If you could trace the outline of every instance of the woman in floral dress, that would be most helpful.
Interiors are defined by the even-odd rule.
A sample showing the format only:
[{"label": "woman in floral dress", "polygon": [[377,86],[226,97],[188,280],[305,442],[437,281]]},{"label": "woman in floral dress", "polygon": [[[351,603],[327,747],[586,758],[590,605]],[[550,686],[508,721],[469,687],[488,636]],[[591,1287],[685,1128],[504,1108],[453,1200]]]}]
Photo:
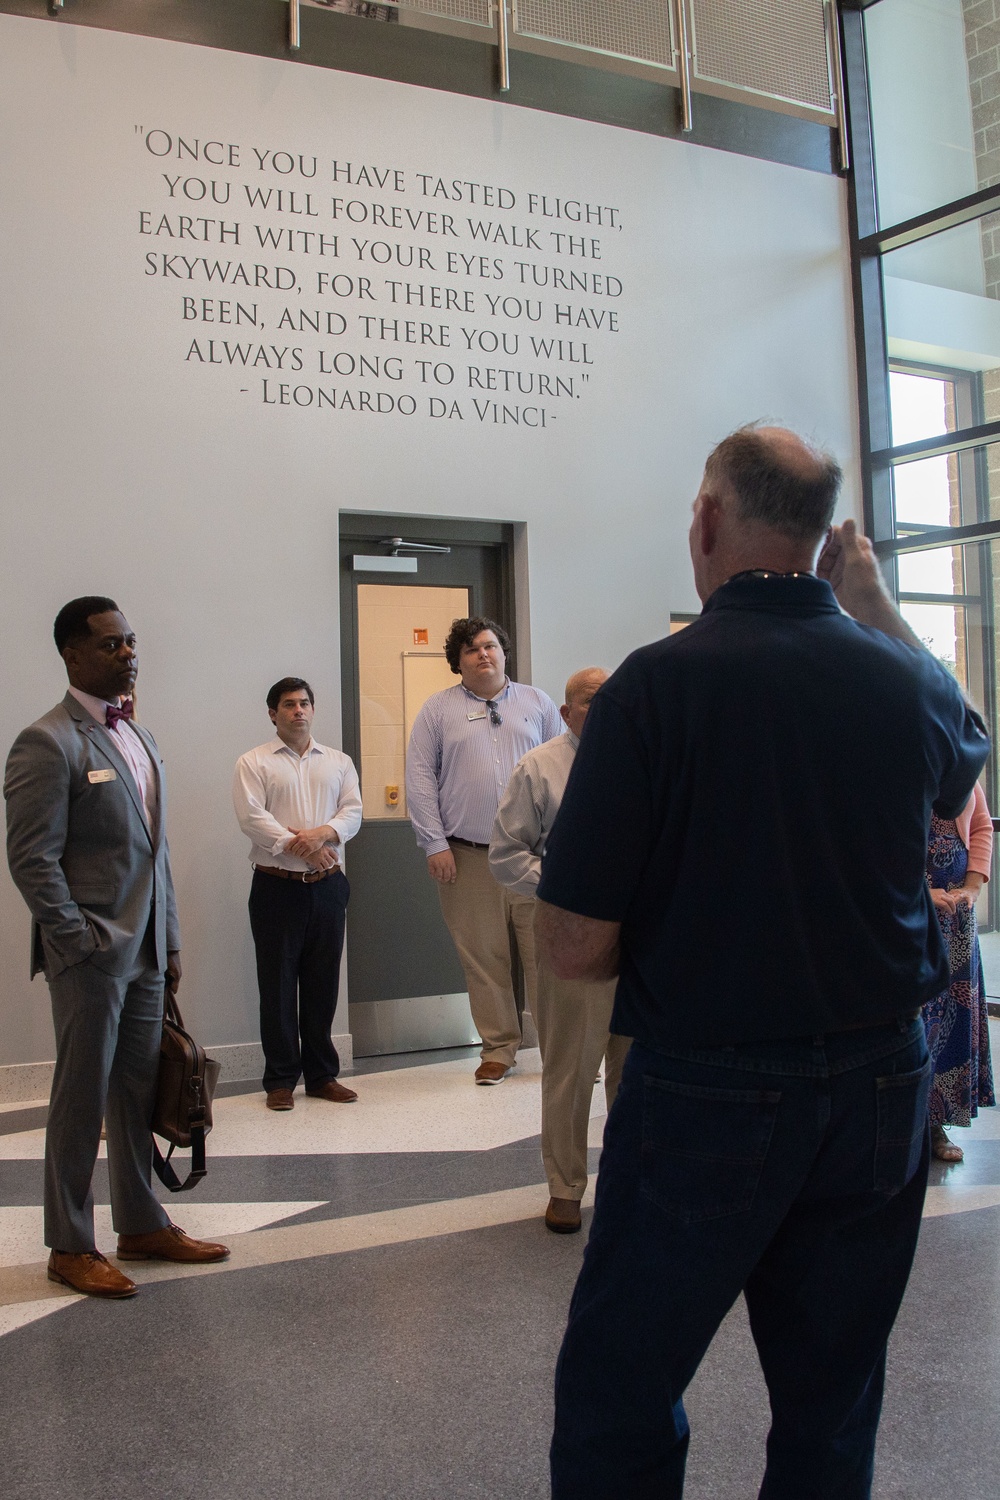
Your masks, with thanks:
[{"label": "woman in floral dress", "polygon": [[984,882],[989,878],[993,840],[992,823],[984,795],[979,785],[957,821],[932,816],[926,875],[949,956],[951,977],[948,989],[924,1006],[923,1013],[934,1074],[930,1105],[933,1155],[946,1162],[961,1162],[963,1149],[949,1139],[944,1126],[969,1126],[980,1108],[995,1104],[989,1042],[988,1019],[974,906]]}]

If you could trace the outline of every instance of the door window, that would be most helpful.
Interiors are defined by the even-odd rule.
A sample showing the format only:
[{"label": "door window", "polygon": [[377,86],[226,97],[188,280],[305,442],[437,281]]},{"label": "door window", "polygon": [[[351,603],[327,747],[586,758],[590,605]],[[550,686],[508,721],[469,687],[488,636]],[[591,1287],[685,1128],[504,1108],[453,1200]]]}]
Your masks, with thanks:
[{"label": "door window", "polygon": [[442,645],[454,619],[470,615],[469,589],[412,585],[359,584],[357,590],[359,691],[361,758],[359,771],[366,820],[405,821],[405,753],[413,721],[429,695],[457,682],[446,662]]}]

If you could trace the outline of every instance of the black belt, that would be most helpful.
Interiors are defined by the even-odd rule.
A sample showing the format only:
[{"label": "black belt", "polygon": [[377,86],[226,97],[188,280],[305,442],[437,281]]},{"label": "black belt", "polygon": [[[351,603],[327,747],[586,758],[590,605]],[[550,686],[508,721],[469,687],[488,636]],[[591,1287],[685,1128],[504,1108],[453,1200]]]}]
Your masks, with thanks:
[{"label": "black belt", "polygon": [[336,866],[328,870],[308,872],[291,871],[283,868],[264,866],[255,864],[254,868],[257,872],[283,879],[304,883],[318,883],[340,872],[340,867]]},{"label": "black belt", "polygon": [[489,848],[489,843],[478,843],[454,836],[450,836],[448,839],[449,844],[456,844],[466,848],[478,850],[485,850]]}]

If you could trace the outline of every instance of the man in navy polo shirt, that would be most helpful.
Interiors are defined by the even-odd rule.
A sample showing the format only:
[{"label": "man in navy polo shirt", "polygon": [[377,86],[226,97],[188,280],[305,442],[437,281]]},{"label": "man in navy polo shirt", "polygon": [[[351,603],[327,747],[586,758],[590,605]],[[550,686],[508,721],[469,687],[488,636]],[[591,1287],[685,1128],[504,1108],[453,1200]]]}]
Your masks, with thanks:
[{"label": "man in navy polo shirt", "polygon": [[928,1161],[926,1114],[930,1069],[918,1008],[947,984],[948,968],[924,876],[930,808],[954,818],[968,799],[990,743],[952,678],[914,638],[887,595],[869,545],[849,523],[829,532],[841,474],[836,464],[784,429],[748,428],[731,435],[711,454],[694,508],[690,545],[703,615],[682,633],[633,653],[596,696],[544,859],[537,929],[548,964],[564,979],[620,978],[611,1030],[635,1039],[607,1128],[592,1229],[557,1370],[552,1469],[555,1500],[662,1500],[682,1496],[688,1429],[681,1398],[723,1317],[743,1290],[773,1410],[761,1500],[862,1500],[870,1495],[887,1341],[908,1277],[920,1223]]}]

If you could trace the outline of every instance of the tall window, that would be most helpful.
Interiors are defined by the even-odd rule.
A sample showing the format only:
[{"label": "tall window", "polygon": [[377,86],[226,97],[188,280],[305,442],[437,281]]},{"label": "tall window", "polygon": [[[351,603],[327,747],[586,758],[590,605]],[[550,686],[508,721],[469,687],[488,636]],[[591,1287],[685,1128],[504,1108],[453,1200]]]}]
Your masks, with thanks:
[{"label": "tall window", "polygon": [[[841,19],[853,158],[851,198],[867,531],[894,587],[903,614],[931,651],[954,673],[983,712],[997,744],[997,584],[1000,579],[1000,55],[992,7],[977,0],[841,0]],[[998,815],[997,753],[992,755],[983,780],[992,812]],[[983,948],[990,994],[1000,994],[1000,937],[996,933],[996,962]],[[997,928],[1000,902],[993,894],[983,928]]]}]

